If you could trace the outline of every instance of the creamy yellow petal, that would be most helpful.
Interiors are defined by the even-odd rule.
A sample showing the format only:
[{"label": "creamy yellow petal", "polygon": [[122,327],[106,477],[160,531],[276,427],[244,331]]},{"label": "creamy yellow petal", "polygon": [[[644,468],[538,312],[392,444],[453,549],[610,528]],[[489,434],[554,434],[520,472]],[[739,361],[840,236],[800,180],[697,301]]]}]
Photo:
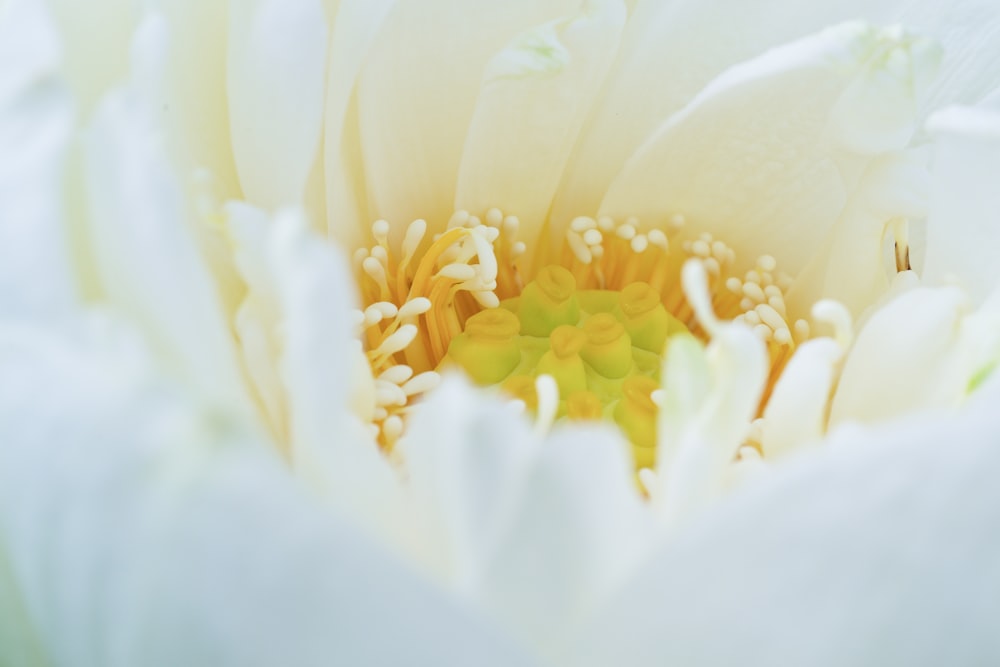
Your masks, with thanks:
[{"label": "creamy yellow petal", "polygon": [[663,223],[672,214],[685,214],[692,230],[706,230],[733,246],[744,263],[751,264],[759,254],[771,254],[785,271],[796,274],[820,246],[872,156],[905,145],[916,121],[915,76],[936,63],[937,49],[894,29],[881,31],[852,22],[773,50],[722,75],[681,111],[674,115],[631,159],[613,183],[602,204],[602,212],[618,216],[637,215],[649,224]]},{"label": "creamy yellow petal", "polygon": [[416,216],[426,218],[433,229],[443,228],[453,212],[454,196],[463,147],[475,108],[484,69],[491,58],[523,30],[570,13],[578,7],[572,0],[517,0],[501,3],[478,0],[398,0],[371,49],[358,84],[359,125],[367,193],[372,215],[389,220],[399,230]]},{"label": "creamy yellow petal", "polygon": [[876,422],[916,411],[956,406],[964,395],[971,373],[957,362],[961,339],[961,320],[970,311],[968,297],[958,288],[917,288],[904,293],[875,311],[861,330],[848,354],[831,407],[830,429],[845,421]]},{"label": "creamy yellow petal", "polygon": [[658,126],[690,101],[713,79],[731,66],[756,57],[769,49],[837,22],[867,15],[877,7],[894,4],[864,0],[822,1],[799,6],[780,0],[746,2],[739,0],[668,2],[641,0],[631,15],[623,36],[621,49],[598,105],[583,132],[575,158],[570,163],[552,215],[557,226],[582,213],[594,214],[603,194],[629,158]]},{"label": "creamy yellow petal", "polygon": [[318,151],[322,128],[327,54],[327,25],[321,0],[251,0],[231,3],[227,67],[227,87],[233,149],[243,193],[249,202],[270,209],[278,206],[301,204],[310,170]]},{"label": "creamy yellow petal", "polygon": [[580,130],[615,55],[626,10],[619,0],[606,0],[586,8],[585,12],[525,31],[488,63],[466,141],[459,170],[455,208],[479,213],[495,206],[520,218],[522,238],[533,241],[540,231]]}]

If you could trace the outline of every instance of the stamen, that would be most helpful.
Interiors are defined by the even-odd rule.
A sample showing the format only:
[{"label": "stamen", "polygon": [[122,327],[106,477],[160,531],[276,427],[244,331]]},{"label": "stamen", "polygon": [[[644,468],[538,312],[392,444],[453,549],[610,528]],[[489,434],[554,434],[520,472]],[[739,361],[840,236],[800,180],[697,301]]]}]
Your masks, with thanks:
[{"label": "stamen", "polygon": [[818,321],[830,324],[834,330],[834,338],[843,349],[847,349],[851,344],[853,337],[853,324],[851,314],[844,305],[834,300],[825,299],[816,303],[812,309],[813,317]]},{"label": "stamen", "polygon": [[706,341],[727,319],[745,323],[767,342],[772,372],[761,407],[796,346],[810,337],[808,322],[788,319],[785,296],[790,280],[778,272],[775,258],[763,254],[743,276],[734,275],[735,251],[706,232],[684,241],[685,217],[675,214],[665,228],[644,229],[639,219],[580,216],[570,221],[554,263],[523,280],[518,261],[528,249],[518,238],[520,219],[491,207],[481,217],[460,209],[453,214],[442,232],[429,238],[427,221],[418,218],[409,223],[398,249],[390,247],[390,223],[380,219],[370,226],[375,245],[354,254],[366,308],[357,314],[376,381],[375,423],[383,446],[390,447],[401,434],[410,402],[438,384],[442,366],[459,365],[479,384],[500,387],[536,414],[538,429],[547,430],[558,417],[582,420],[613,416],[632,441],[638,468],[652,466],[655,452],[655,393],[667,339],[678,332],[690,333]]},{"label": "stamen", "polygon": [[559,402],[559,390],[555,380],[547,375],[541,375],[535,381],[535,390],[537,397],[537,414],[535,428],[536,436],[543,437],[550,431],[555,421]]}]

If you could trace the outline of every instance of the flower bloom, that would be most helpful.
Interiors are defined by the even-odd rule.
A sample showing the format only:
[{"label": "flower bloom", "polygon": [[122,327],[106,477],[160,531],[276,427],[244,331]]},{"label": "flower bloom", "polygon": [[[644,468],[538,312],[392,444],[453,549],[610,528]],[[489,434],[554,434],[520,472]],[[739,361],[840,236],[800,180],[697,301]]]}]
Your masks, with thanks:
[{"label": "flower bloom", "polygon": [[10,0],[0,6],[0,280],[0,660],[13,664],[691,664],[990,662],[1000,655],[989,621],[997,598],[993,413],[1000,331],[991,258],[1000,149],[998,11],[970,0],[945,13],[925,2],[825,3],[791,9],[782,3],[530,0],[498,4],[439,0],[180,2],[139,12],[131,3]]}]

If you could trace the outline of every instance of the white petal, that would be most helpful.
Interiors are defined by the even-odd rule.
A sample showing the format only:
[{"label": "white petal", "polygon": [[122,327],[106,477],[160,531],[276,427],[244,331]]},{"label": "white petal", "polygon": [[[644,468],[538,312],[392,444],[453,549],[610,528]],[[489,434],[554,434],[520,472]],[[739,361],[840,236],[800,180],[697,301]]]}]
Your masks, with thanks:
[{"label": "white petal", "polygon": [[945,49],[941,75],[931,85],[921,110],[923,117],[950,104],[976,104],[1000,85],[1000,18],[994,0],[957,0],[946,5],[930,0],[913,0],[897,3],[897,9],[889,14],[891,20],[940,41]]},{"label": "white petal", "polygon": [[287,410],[284,384],[281,379],[279,365],[281,354],[281,312],[280,299],[269,256],[268,244],[271,240],[272,221],[265,212],[240,202],[231,202],[226,208],[227,229],[232,238],[232,251],[237,269],[245,284],[246,293],[238,309],[234,323],[245,368],[267,417],[268,422],[278,441],[286,445],[290,440],[287,421]]},{"label": "white petal", "polygon": [[85,143],[92,250],[105,296],[139,323],[175,372],[216,400],[232,405],[245,405],[246,399],[229,329],[218,296],[217,289],[194,240],[185,204],[160,144],[162,136],[150,124],[146,103],[131,90],[117,92],[103,102]]},{"label": "white petal", "polygon": [[919,410],[955,406],[964,394],[970,374],[957,363],[956,354],[960,346],[961,320],[969,308],[968,297],[958,288],[917,288],[904,293],[876,311],[861,330],[848,354],[831,408],[830,428],[846,420],[873,422]]},{"label": "white petal", "polygon": [[351,315],[353,281],[329,244],[308,232],[302,215],[291,212],[279,215],[269,240],[281,314],[280,329],[283,341],[281,373],[286,388],[294,469],[318,492],[346,514],[354,514],[385,534],[392,534],[396,517],[398,485],[395,475],[362,419],[350,407],[365,392],[374,405],[374,391],[370,371],[353,327]]},{"label": "white petal", "polygon": [[468,590],[478,584],[485,559],[493,547],[538,446],[526,421],[517,415],[512,405],[486,399],[459,377],[449,377],[425,402],[417,407],[399,448],[406,465],[412,499],[419,521],[421,557],[432,570],[458,588]]},{"label": "white petal", "polygon": [[849,200],[843,213],[832,229],[824,247],[797,279],[786,300],[790,311],[806,316],[813,304],[822,298],[835,299],[848,308],[854,317],[858,317],[890,289],[890,279],[897,271],[894,257],[887,257],[883,251],[890,239],[893,221],[925,219],[929,205],[931,180],[928,172],[926,150],[913,150],[890,154],[872,161]]},{"label": "white petal", "polygon": [[766,50],[838,22],[866,15],[886,3],[858,0],[791,5],[785,0],[760,0],[750,3],[739,0],[717,0],[712,3],[639,1],[626,26],[621,49],[599,106],[583,133],[581,144],[569,167],[552,214],[555,224],[564,223],[576,215],[596,213],[602,196],[630,156],[663,121],[687,104],[714,78],[733,65],[758,56]]},{"label": "white petal", "polygon": [[638,494],[628,446],[614,430],[603,428],[570,428],[556,431],[545,443],[524,482],[487,563],[477,595],[512,632],[544,654],[555,650],[569,632],[589,611],[599,605],[637,565],[652,533],[652,518]]},{"label": "white petal", "polygon": [[764,453],[769,459],[783,455],[799,447],[815,442],[821,438],[825,431],[827,411],[839,364],[844,352],[838,343],[828,338],[818,338],[806,342],[798,348],[782,373],[767,404],[763,416],[761,443]]},{"label": "white petal", "polygon": [[[711,501],[723,488],[727,470],[748,431],[760,400],[768,370],[766,354],[762,341],[748,328],[741,325],[725,324],[712,333],[712,341],[706,349],[684,337],[676,337],[669,342],[664,367],[664,397],[658,422],[658,488],[650,490],[654,502],[667,522],[699,510]],[[687,390],[693,395],[689,400],[682,396]],[[684,370],[672,369],[672,364]]]},{"label": "white petal", "polygon": [[925,279],[932,282],[956,278],[977,300],[981,300],[999,284],[996,271],[996,254],[993,250],[1000,238],[1000,190],[996,186],[996,174],[1000,172],[1000,114],[983,109],[953,108],[934,116],[929,126],[935,136],[931,210],[928,222]]},{"label": "white petal", "polygon": [[455,206],[477,214],[494,206],[521,219],[523,238],[533,240],[537,237],[579,132],[615,55],[626,9],[618,0],[606,0],[576,17],[556,21],[524,32],[488,63],[460,165]]},{"label": "white petal", "polygon": [[29,667],[42,666],[48,664],[43,658],[44,653],[24,607],[24,601],[10,566],[5,547],[0,539],[0,660],[3,664]]},{"label": "white petal", "polygon": [[383,21],[396,0],[341,0],[338,5],[330,41],[324,120],[324,133],[323,162],[326,193],[327,224],[329,233],[347,249],[360,248],[365,241],[369,241],[368,226],[373,219],[366,218],[368,202],[364,190],[355,88],[359,73]]},{"label": "white petal", "polygon": [[163,21],[169,44],[159,99],[154,102],[154,107],[161,110],[158,121],[169,139],[166,146],[179,165],[189,168],[207,168],[211,173],[220,199],[238,197],[241,193],[234,160],[227,95],[227,42],[219,37],[226,34],[229,20],[227,4],[224,0],[174,0],[158,4],[156,18]]},{"label": "white petal", "polygon": [[93,3],[81,3],[74,0],[47,0],[46,4],[51,10],[60,34],[61,47],[64,51],[63,64],[66,78],[83,114],[88,115],[93,111],[99,98],[126,77],[128,70],[128,58],[132,36],[140,18],[139,5],[131,0],[109,0]]},{"label": "white petal", "polygon": [[570,0],[515,0],[503,3],[480,0],[399,0],[386,20],[362,72],[357,91],[364,170],[373,215],[401,226],[418,217],[427,219],[432,228],[443,228],[452,214],[458,170],[466,134],[474,112],[484,69],[490,58],[524,29],[575,11],[578,2]]},{"label": "white petal", "polygon": [[321,0],[255,0],[231,2],[230,7],[227,86],[233,145],[240,180],[246,200],[266,208],[301,204],[310,170],[318,150],[322,126],[327,47],[327,25]]},{"label": "white petal", "polygon": [[629,161],[611,187],[601,207],[602,212],[617,216],[638,215],[652,225],[664,221],[669,214],[684,213],[694,230],[707,229],[734,247],[745,264],[764,253],[776,256],[782,269],[794,275],[819,248],[826,233],[839,217],[848,197],[872,155],[905,146],[916,121],[916,96],[928,70],[933,70],[939,55],[935,47],[894,30],[880,32],[860,24],[845,24],[771,51],[720,76],[684,109],[673,116]]},{"label": "white petal", "polygon": [[1000,498],[995,480],[1000,458],[1000,424],[995,417],[996,386],[975,411],[950,419],[924,418],[876,430],[848,429],[833,439],[822,453],[779,470],[765,481],[729,497],[728,503],[667,546],[622,594],[581,631],[573,665],[640,664],[759,665],[898,665],[991,664],[1000,660],[1000,646],[993,621],[1000,612],[1000,579],[995,563],[1000,545],[993,527],[1000,521]]},{"label": "white petal", "polygon": [[63,339],[38,330],[6,332],[0,345],[0,421],[7,426],[0,447],[0,537],[7,547],[11,569],[51,663],[87,666],[167,665],[496,664],[524,664],[513,649],[349,526],[312,506],[268,446],[230,414],[209,412],[177,392],[177,388],[148,375],[148,362],[118,341],[80,330]]},{"label": "white petal", "polygon": [[0,62],[6,63],[0,70],[0,314],[54,314],[68,309],[75,300],[76,290],[72,273],[64,208],[66,160],[74,118],[74,109],[67,92],[56,76],[59,60],[56,36],[44,13],[25,2],[17,2],[0,15]]}]

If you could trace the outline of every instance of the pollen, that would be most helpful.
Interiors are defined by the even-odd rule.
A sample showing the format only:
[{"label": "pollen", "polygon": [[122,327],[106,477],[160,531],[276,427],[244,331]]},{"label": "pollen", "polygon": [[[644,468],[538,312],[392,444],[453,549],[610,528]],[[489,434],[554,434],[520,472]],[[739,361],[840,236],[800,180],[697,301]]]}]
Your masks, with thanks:
[{"label": "pollen", "polygon": [[430,235],[427,221],[413,220],[394,241],[390,223],[380,220],[371,225],[373,244],[356,252],[354,259],[365,307],[361,320],[362,336],[376,383],[375,429],[381,444],[390,451],[404,430],[408,412],[420,395],[436,386],[442,372],[459,369],[475,382],[521,401],[529,412],[537,409],[536,378],[550,375],[559,391],[556,418],[571,421],[606,421],[617,425],[632,445],[637,468],[651,467],[655,463],[657,406],[651,395],[658,389],[668,339],[680,335],[708,339],[682,289],[681,268],[692,257],[704,265],[713,310],[719,317],[746,323],[768,346],[772,370],[760,411],[796,346],[810,337],[809,324],[803,320],[789,321],[784,300],[789,284],[770,255],[758,258],[750,270],[737,274],[735,251],[709,234],[690,236],[683,216],[675,216],[668,225],[646,230],[636,218],[578,217],[571,221],[558,247],[534,249],[548,262],[535,268],[525,261],[527,246],[518,236],[520,219],[493,208],[480,217],[458,210],[440,233]]}]

